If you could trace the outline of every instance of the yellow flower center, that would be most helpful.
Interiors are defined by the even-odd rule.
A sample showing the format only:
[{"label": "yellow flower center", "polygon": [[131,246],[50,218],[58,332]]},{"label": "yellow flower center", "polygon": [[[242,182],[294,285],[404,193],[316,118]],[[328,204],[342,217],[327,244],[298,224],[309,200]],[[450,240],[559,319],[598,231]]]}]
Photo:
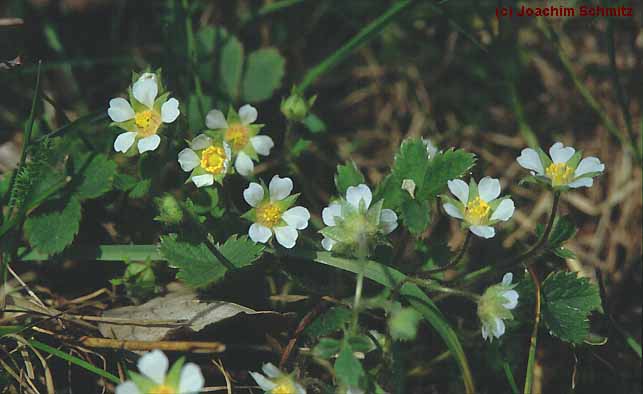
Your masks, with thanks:
[{"label": "yellow flower center", "polygon": [[559,186],[568,184],[571,180],[573,175],[573,169],[569,167],[566,163],[552,163],[545,171],[546,175],[550,178],[552,182],[552,186]]},{"label": "yellow flower center", "polygon": [[147,393],[150,394],[176,394],[176,390],[173,388],[166,385],[161,385],[153,388]]},{"label": "yellow flower center", "polygon": [[247,126],[239,123],[234,123],[229,126],[225,133],[225,140],[231,145],[233,150],[238,151],[244,148],[248,144],[249,140],[249,134]]},{"label": "yellow flower center", "polygon": [[227,156],[225,151],[223,147],[219,146],[210,146],[202,152],[201,156],[200,165],[203,169],[210,173],[219,175],[225,171]]},{"label": "yellow flower center", "polygon": [[137,112],[134,119],[136,125],[138,129],[138,135],[142,138],[150,136],[157,132],[161,124],[161,119],[159,115],[154,111],[150,109],[145,111]]},{"label": "yellow flower center", "polygon": [[269,202],[263,204],[256,208],[256,218],[258,223],[270,228],[274,227],[274,226],[280,222],[282,213],[280,208],[276,204]]},{"label": "yellow flower center", "polygon": [[272,388],[271,394],[295,394],[296,390],[295,386],[289,378],[287,381],[284,381],[280,383],[273,389]]},{"label": "yellow flower center", "polygon": [[489,204],[478,196],[467,204],[465,211],[465,217],[466,221],[474,225],[478,225],[482,224],[486,220],[489,215],[491,209]]}]

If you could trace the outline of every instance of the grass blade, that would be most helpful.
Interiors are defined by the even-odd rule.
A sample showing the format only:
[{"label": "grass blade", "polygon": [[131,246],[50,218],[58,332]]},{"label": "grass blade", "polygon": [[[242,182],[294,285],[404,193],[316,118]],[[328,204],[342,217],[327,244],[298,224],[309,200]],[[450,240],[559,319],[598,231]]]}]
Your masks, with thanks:
[{"label": "grass blade", "polygon": [[413,0],[398,1],[394,4],[385,12],[361,30],[353,37],[341,47],[317,65],[312,68],[307,72],[298,86],[298,90],[303,93],[309,85],[317,79],[321,75],[325,73],[343,61],[355,50],[373,38],[386,26],[411,5],[413,4]]},{"label": "grass blade", "polygon": [[79,358],[66,353],[41,342],[34,340],[29,340],[29,344],[35,348],[55,356],[69,362],[106,379],[116,384],[121,383],[120,379],[116,376],[89,363]]}]

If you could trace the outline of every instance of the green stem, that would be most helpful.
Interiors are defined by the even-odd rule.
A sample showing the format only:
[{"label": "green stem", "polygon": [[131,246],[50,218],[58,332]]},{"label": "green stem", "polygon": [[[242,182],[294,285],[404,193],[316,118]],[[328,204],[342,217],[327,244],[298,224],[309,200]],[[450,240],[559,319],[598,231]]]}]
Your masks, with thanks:
[{"label": "green stem", "polygon": [[430,270],[422,272],[421,275],[429,275],[441,272],[449,269],[457,265],[463,257],[470,243],[471,237],[471,232],[467,231],[464,242],[455,258],[447,264],[445,266]]},{"label": "green stem", "polygon": [[355,50],[373,38],[386,26],[397,17],[400,13],[408,8],[415,2],[411,0],[396,1],[389,9],[361,30],[353,37],[341,47],[316,66],[311,69],[306,73],[301,82],[297,87],[299,93],[303,93],[317,78],[342,62]]},{"label": "green stem", "polygon": [[362,293],[365,273],[363,269],[361,269],[357,274],[357,276],[354,299],[353,312],[351,330],[354,335],[357,331],[359,316],[359,310]]},{"label": "green stem", "polygon": [[535,317],[530,342],[528,361],[526,372],[525,383],[523,392],[526,394],[531,394],[532,390],[535,364],[535,357],[537,345],[538,329],[541,313],[541,307],[540,282],[532,266],[527,268],[533,280],[536,293]]}]

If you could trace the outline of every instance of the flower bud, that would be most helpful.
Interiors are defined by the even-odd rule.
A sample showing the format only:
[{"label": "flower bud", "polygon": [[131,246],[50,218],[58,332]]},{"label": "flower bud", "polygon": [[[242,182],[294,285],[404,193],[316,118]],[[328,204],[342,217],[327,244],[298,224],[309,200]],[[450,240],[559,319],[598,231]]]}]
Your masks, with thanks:
[{"label": "flower bud", "polygon": [[297,93],[293,87],[293,89],[290,96],[281,102],[280,110],[287,119],[292,121],[299,122],[306,118],[317,96],[312,97],[307,100],[301,95]]},{"label": "flower bud", "polygon": [[483,294],[478,303],[477,313],[482,325],[482,334],[483,338],[492,341],[494,337],[499,338],[505,333],[505,325],[504,320],[512,320],[513,316],[511,312],[517,306],[519,295],[513,288],[517,285],[512,283],[512,273],[506,273],[503,278],[501,283],[489,287]]},{"label": "flower bud", "polygon": [[169,194],[166,194],[161,197],[155,199],[156,204],[159,211],[159,215],[155,219],[155,220],[169,224],[177,224],[181,222],[183,218],[183,212],[178,202],[175,197]]}]

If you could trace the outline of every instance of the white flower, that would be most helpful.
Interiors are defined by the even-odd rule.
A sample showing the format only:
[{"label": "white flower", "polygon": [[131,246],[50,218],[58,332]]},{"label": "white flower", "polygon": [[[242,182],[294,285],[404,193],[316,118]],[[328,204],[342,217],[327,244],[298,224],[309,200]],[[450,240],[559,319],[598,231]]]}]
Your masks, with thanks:
[{"label": "white flower", "polygon": [[204,387],[204,378],[199,367],[193,363],[188,363],[184,365],[183,359],[178,360],[168,372],[169,363],[167,358],[161,350],[155,350],[145,354],[139,359],[137,365],[141,375],[130,372],[130,380],[120,384],[116,387],[116,394],[196,394],[201,392]]},{"label": "white flower", "polygon": [[160,143],[160,138],[157,134],[162,124],[174,122],[179,115],[179,101],[174,98],[167,99],[169,93],[159,95],[159,90],[156,75],[151,73],[144,73],[131,87],[130,103],[123,98],[112,98],[109,103],[108,114],[115,125],[127,132],[119,134],[114,143],[115,151],[124,153],[128,151],[133,144],[138,141],[137,146],[139,153],[156,150]]},{"label": "white flower", "polygon": [[398,226],[396,213],[390,209],[382,209],[382,199],[372,206],[372,193],[369,187],[363,183],[357,186],[351,186],[347,188],[345,198],[332,203],[322,211],[322,219],[327,228],[321,230],[324,237],[321,243],[323,248],[329,251],[334,250],[336,243],[342,243],[347,250],[355,249],[362,240],[372,244],[378,242],[378,237],[389,234],[395,230]]},{"label": "white flower", "polygon": [[183,171],[187,172],[191,172],[189,179],[198,187],[202,187],[211,185],[216,181],[221,183],[223,179],[229,170],[232,153],[228,144],[224,140],[218,143],[214,142],[212,138],[204,134],[200,134],[191,141],[189,148],[184,148],[178,155],[178,161]]},{"label": "white flower", "polygon": [[515,309],[518,304],[519,293],[513,289],[516,285],[512,283],[512,273],[506,273],[503,278],[501,283],[488,288],[479,300],[477,312],[482,324],[481,332],[483,339],[493,341],[493,338],[499,338],[504,334],[506,329],[504,320],[512,320],[513,316],[511,310]]},{"label": "white flower", "polygon": [[267,363],[262,366],[263,374],[256,372],[250,372],[250,374],[264,392],[270,394],[306,394],[305,388],[298,383],[289,375],[285,374],[274,365],[271,363]]},{"label": "white flower", "polygon": [[250,176],[254,170],[254,165],[253,161],[259,161],[258,155],[268,156],[271,149],[275,146],[273,140],[268,136],[258,134],[263,125],[259,124],[253,124],[256,120],[258,115],[257,111],[253,106],[246,104],[239,109],[238,113],[231,109],[228,114],[227,119],[220,110],[213,110],[209,111],[206,117],[206,126],[210,129],[221,132],[224,140],[230,145],[235,156],[235,168],[238,173],[244,176]]},{"label": "white flower", "polygon": [[279,244],[286,248],[293,248],[298,237],[298,231],[307,228],[310,214],[306,208],[299,206],[292,207],[297,199],[298,195],[289,196],[293,188],[293,182],[289,177],[281,178],[276,174],[271,180],[267,189],[258,183],[250,183],[243,193],[245,201],[253,208],[242,216],[254,222],[249,229],[249,237],[255,242],[266,243],[274,233]]},{"label": "white flower", "polygon": [[594,183],[592,178],[601,174],[605,168],[604,164],[596,157],[588,157],[581,159],[582,155],[582,151],[577,151],[572,147],[565,147],[561,142],[557,142],[549,148],[549,158],[541,149],[535,150],[530,148],[526,148],[521,151],[521,155],[517,158],[517,162],[523,167],[529,170],[534,177],[540,181],[548,184],[555,188],[570,188],[589,187]]},{"label": "white flower", "polygon": [[430,139],[426,138],[422,138],[422,143],[426,146],[427,154],[428,158],[431,159],[438,153],[438,148],[434,145]]},{"label": "white flower", "polygon": [[492,238],[495,234],[495,230],[492,226],[500,221],[506,221],[510,219],[513,214],[515,209],[513,201],[508,197],[499,198],[501,189],[498,179],[488,177],[484,177],[477,185],[472,179],[469,186],[463,181],[458,179],[448,181],[448,187],[452,194],[456,196],[457,200],[447,196],[441,196],[444,201],[443,207],[447,214],[455,218],[462,219],[471,232],[479,237],[488,238]]}]

